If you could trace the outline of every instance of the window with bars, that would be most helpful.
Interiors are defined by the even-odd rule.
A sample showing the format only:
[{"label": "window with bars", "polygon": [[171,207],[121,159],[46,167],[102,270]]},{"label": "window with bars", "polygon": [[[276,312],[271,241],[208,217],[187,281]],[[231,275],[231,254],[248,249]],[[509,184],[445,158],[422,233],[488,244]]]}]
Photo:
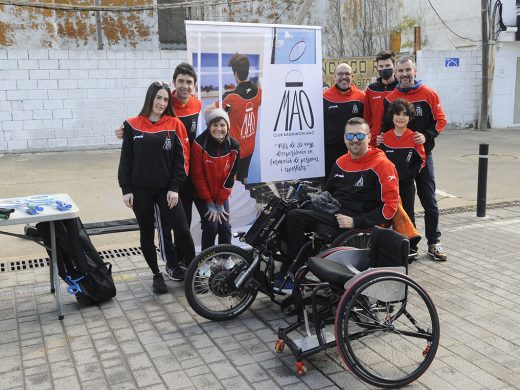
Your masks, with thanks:
[{"label": "window with bars", "polygon": [[[191,7],[175,7],[177,8],[159,9],[158,12],[158,25],[160,48],[163,49],[186,49],[186,38],[184,21],[191,19]],[[158,0],[157,5],[168,4],[185,3],[185,0]]]}]

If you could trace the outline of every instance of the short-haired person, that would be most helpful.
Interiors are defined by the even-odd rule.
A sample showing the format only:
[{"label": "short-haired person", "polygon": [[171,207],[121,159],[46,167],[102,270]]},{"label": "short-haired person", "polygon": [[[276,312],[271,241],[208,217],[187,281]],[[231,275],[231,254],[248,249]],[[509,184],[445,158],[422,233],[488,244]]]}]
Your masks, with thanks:
[{"label": "short-haired person", "polygon": [[207,128],[203,133],[196,138],[192,145],[190,160],[190,166],[193,185],[195,193],[194,200],[196,206],[201,217],[202,236],[201,245],[202,250],[215,245],[215,239],[218,234],[218,244],[231,244],[231,226],[229,222],[229,204],[228,200],[232,190],[240,156],[239,142],[229,136],[230,120],[227,112],[220,108],[217,108],[206,112],[205,117]]},{"label": "short-haired person", "polygon": [[382,50],[376,54],[376,62],[377,70],[380,76],[375,82],[369,84],[365,92],[365,97],[363,109],[363,118],[368,122],[371,133],[371,146],[376,147],[376,137],[381,131],[384,109],[384,101],[386,96],[395,89],[398,82],[395,76],[395,66],[394,53],[389,50]]},{"label": "short-haired person", "polygon": [[[202,105],[201,101],[193,95],[197,80],[197,76],[192,65],[183,62],[176,67],[173,74],[173,83],[174,89],[171,95],[171,104],[174,114],[183,124],[187,132],[190,143],[191,144],[196,136],[198,120]],[[169,279],[178,281],[184,279],[184,266],[187,266],[191,260],[188,255],[182,252],[177,244],[173,244],[179,240],[174,231],[175,240],[172,242],[172,233],[166,222],[157,220],[156,224],[158,228],[159,244],[161,256],[166,263],[165,272]],[[192,219],[193,189],[190,176],[189,176],[179,190],[179,195],[183,205],[189,228]],[[121,139],[123,136],[123,129],[119,128],[115,130],[116,136]]]},{"label": "short-haired person", "polygon": [[[432,151],[435,145],[435,139],[443,130],[447,123],[438,95],[434,90],[416,79],[416,67],[412,57],[406,56],[399,58],[396,62],[396,77],[399,83],[394,90],[385,99],[385,107],[397,99],[405,99],[415,106],[415,115],[408,125],[409,129],[415,132],[414,142],[424,145],[426,156],[426,162],[425,166],[416,177],[417,194],[424,209],[425,221],[425,234],[428,246],[428,254],[438,261],[447,261],[447,255],[440,244],[439,215],[438,205],[435,196],[436,186]],[[383,131],[388,130],[384,125]]]},{"label": "short-haired person", "polygon": [[[388,159],[394,163],[399,177],[399,192],[404,209],[415,226],[414,210],[415,196],[416,191],[415,187],[414,180],[424,166],[426,158],[423,143],[423,139],[424,135],[420,134],[416,137],[416,133],[409,129],[408,125],[415,115],[415,109],[413,105],[404,99],[395,99],[387,108],[385,115],[385,122],[391,129],[382,135],[382,142],[378,147],[385,152]],[[418,248],[411,248],[411,250],[416,252]],[[414,138],[419,139],[419,143],[415,142]]]},{"label": "short-haired person", "polygon": [[329,174],[337,159],[348,151],[343,140],[345,126],[348,120],[355,117],[362,117],[364,108],[364,93],[358,89],[352,81],[353,73],[351,66],[345,63],[341,63],[336,68],[333,75],[335,84],[323,92],[324,127],[325,159],[325,178],[329,177]]},{"label": "short-haired person", "polygon": [[[239,53],[235,53],[230,59],[228,63],[232,70],[234,78],[237,84],[235,89],[224,93],[222,99],[222,108],[230,107],[228,113],[230,120],[230,136],[238,141],[240,145],[240,160],[236,177],[243,184],[248,184],[249,168],[254,150],[259,116],[258,115],[259,108],[261,104],[262,94],[262,89],[250,81],[250,63],[248,57]],[[220,106],[218,102],[207,107],[206,111]]]},{"label": "short-haired person", "polygon": [[369,146],[370,132],[368,125],[363,118],[352,118],[347,122],[344,132],[344,142],[349,152],[336,160],[327,181],[324,190],[329,192],[341,205],[340,210],[334,214],[316,210],[298,209],[293,210],[288,213],[287,222],[288,242],[291,259],[296,259],[300,250],[308,240],[305,233],[311,231],[318,224],[324,228],[325,233],[338,234],[341,229],[362,228],[372,227],[390,221],[396,213],[399,195],[397,172],[392,162],[387,159],[383,151]]},{"label": "short-haired person", "polygon": [[178,118],[174,117],[170,102],[171,91],[166,83],[156,81],[149,86],[142,109],[137,117],[127,119],[124,123],[123,139],[118,174],[118,179],[123,195],[125,205],[133,209],[139,225],[141,247],[146,261],[153,273],[153,290],[157,293],[165,293],[167,288],[158,266],[156,248],[154,242],[154,233],[155,211],[160,212],[160,218],[165,220],[169,227],[173,228],[180,237],[179,244],[191,260],[195,254],[195,249],[178,192],[188,174],[189,165],[189,143],[185,128]]}]

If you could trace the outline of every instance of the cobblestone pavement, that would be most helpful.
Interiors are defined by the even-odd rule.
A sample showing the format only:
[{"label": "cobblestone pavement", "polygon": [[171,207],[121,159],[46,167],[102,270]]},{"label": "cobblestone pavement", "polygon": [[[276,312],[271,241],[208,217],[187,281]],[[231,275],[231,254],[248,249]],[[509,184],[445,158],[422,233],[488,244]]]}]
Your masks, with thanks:
[{"label": "cobblestone pavement", "polygon": [[[102,389],[159,388],[182,389],[359,389],[370,388],[349,374],[334,349],[318,354],[305,361],[309,372],[303,378],[295,375],[294,358],[288,350],[279,354],[273,351],[278,326],[287,325],[287,320],[267,298],[259,296],[250,309],[236,320],[216,324],[198,316],[190,309],[184,296],[182,282],[168,282],[169,294],[156,296],[151,293],[151,276],[142,257],[137,254],[112,259],[118,293],[115,299],[98,307],[78,309],[74,299],[63,290],[65,318],[61,323],[57,318],[55,303],[48,286],[48,267],[22,271],[0,272],[0,389]],[[442,215],[443,247],[449,254],[449,262],[437,263],[429,260],[423,243],[418,261],[412,264],[409,274],[429,292],[439,312],[442,336],[437,356],[430,368],[410,389],[495,389],[520,388],[520,261],[520,206],[488,210],[487,218],[476,218],[474,212]]]}]

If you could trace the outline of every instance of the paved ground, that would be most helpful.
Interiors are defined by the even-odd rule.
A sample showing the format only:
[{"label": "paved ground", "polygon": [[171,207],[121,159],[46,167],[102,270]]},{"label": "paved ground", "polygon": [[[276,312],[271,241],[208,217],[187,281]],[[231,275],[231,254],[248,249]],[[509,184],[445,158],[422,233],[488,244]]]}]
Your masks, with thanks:
[{"label": "paved ground", "polygon": [[[286,388],[303,389],[368,388],[345,369],[335,350],[319,354],[307,360],[308,374],[303,379],[294,375],[294,359],[288,351],[276,355],[273,351],[277,328],[288,320],[266,297],[259,297],[250,310],[237,319],[224,323],[212,323],[194,314],[184,298],[182,282],[167,282],[171,293],[155,297],[151,292],[151,277],[142,256],[130,255],[111,258],[118,291],[116,299],[99,307],[78,309],[74,299],[63,291],[66,317],[62,322],[58,321],[53,298],[48,289],[48,267],[0,273],[0,389],[22,388],[113,389],[136,388],[213,389],[269,389]],[[488,209],[486,218],[475,218],[475,211],[449,213],[451,207],[474,204],[476,183],[475,147],[484,137],[490,140],[490,153],[497,153],[490,161],[490,174],[496,175],[490,181],[488,202],[520,200],[519,137],[514,130],[483,132],[448,133],[439,138],[436,157],[439,188],[457,198],[441,198],[443,243],[450,256],[448,263],[434,263],[425,254],[423,245],[419,260],[411,266],[410,273],[430,294],[439,312],[442,334],[440,347],[432,367],[411,388],[448,389],[495,389],[520,388],[520,271],[520,264],[517,260],[520,249],[520,203],[512,202]],[[83,220],[88,221],[130,217],[120,202],[120,195],[114,183],[117,154],[111,151],[30,155],[11,155],[0,157],[1,197],[42,192],[67,192],[79,199]],[[12,244],[13,238],[0,240],[0,262],[9,263],[16,260],[37,258],[41,252]],[[131,248],[138,242],[135,235],[109,235],[97,249]]]}]

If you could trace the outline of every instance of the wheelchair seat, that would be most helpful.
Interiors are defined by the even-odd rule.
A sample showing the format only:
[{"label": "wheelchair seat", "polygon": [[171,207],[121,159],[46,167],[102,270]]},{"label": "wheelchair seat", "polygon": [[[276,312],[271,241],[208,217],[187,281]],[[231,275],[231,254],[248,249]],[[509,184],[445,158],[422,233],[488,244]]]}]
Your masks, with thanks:
[{"label": "wheelchair seat", "polygon": [[383,267],[405,267],[406,271],[408,264],[409,242],[406,237],[392,230],[375,226],[372,237],[373,243],[371,249],[361,249],[345,247],[339,248],[335,252],[309,258],[307,262],[310,271],[322,281],[340,285],[344,284],[355,275],[370,268]]},{"label": "wheelchair seat", "polygon": [[338,250],[325,257],[312,257],[307,260],[307,265],[312,273],[320,280],[339,285],[343,285],[351,278],[360,272],[369,268],[369,249],[346,248],[337,248]]}]

